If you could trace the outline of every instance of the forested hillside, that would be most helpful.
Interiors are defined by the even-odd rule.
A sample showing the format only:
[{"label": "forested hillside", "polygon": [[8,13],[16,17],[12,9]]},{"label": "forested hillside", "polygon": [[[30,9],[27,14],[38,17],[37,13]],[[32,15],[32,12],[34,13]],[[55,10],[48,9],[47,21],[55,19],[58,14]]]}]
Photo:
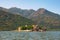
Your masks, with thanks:
[{"label": "forested hillside", "polygon": [[18,28],[19,26],[23,26],[27,24],[28,25],[30,25],[34,22],[32,21],[31,20],[26,18],[19,15],[14,14],[7,12],[6,12],[2,10],[0,10],[0,30],[14,30]]}]

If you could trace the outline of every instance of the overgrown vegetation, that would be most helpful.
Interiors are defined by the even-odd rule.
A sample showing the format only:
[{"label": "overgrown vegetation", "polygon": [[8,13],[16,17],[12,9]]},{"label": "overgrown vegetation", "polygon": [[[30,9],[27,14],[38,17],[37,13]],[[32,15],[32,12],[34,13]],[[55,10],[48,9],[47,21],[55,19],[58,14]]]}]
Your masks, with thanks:
[{"label": "overgrown vegetation", "polygon": [[31,30],[32,29],[32,25],[28,25],[26,26],[20,26],[21,28],[21,30]]}]

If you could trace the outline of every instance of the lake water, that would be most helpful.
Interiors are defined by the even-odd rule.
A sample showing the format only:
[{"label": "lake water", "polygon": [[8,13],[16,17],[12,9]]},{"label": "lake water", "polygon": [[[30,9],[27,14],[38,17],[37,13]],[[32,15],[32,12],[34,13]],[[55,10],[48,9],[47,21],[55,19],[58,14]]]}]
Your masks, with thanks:
[{"label": "lake water", "polygon": [[15,32],[11,31],[0,31],[0,40],[60,40],[60,31],[52,31],[40,32],[17,32],[13,31]]}]

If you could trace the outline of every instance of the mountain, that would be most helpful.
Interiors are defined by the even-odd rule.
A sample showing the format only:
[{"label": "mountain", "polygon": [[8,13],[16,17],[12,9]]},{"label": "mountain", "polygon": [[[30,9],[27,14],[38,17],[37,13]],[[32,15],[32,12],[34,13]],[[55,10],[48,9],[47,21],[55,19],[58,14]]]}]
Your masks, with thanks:
[{"label": "mountain", "polygon": [[[15,26],[23,25],[24,24],[25,25],[25,24],[29,24],[30,21],[30,24],[34,23],[31,20],[33,20],[35,25],[36,24],[39,25],[40,27],[47,27],[48,29],[60,29],[60,15],[57,14],[49,11],[43,8],[39,8],[36,12],[35,10],[31,9],[30,10],[27,10],[27,9],[20,9],[20,8],[12,7],[12,8],[6,9],[6,8],[2,8],[2,7],[0,7],[0,12],[1,12],[1,10],[4,10],[2,11],[3,13],[0,13],[1,16],[4,16],[6,14],[7,15],[7,17],[0,18],[1,21],[2,21],[2,23],[1,24],[3,24],[3,22],[5,23],[5,21],[2,21],[2,20],[8,20],[8,21],[11,21],[8,18],[11,18],[11,19],[13,23],[12,24],[13,26],[15,27]],[[15,25],[15,21],[17,25]],[[13,20],[15,20],[14,22]],[[11,25],[10,27],[12,27]],[[2,15],[2,14],[4,14]],[[22,16],[24,16],[22,17]],[[4,19],[4,18],[6,18]],[[21,20],[19,21],[19,20]],[[26,21],[26,20],[28,20]],[[23,23],[23,22],[25,22]],[[6,12],[6,13],[5,12]],[[28,18],[28,19],[27,19]],[[4,24],[5,25],[5,24]],[[14,26],[15,25],[15,26]],[[7,26],[6,26],[7,27]]]},{"label": "mountain", "polygon": [[28,16],[35,12],[35,10],[31,9],[27,10],[29,9],[23,9],[15,7],[12,7],[8,9],[3,7],[0,7],[0,11],[1,10],[12,13],[13,14],[17,14],[27,18]]},{"label": "mountain", "polygon": [[3,7],[0,7],[0,11],[1,10],[8,12],[8,9]]},{"label": "mountain", "polygon": [[29,10],[25,9],[15,8],[17,7],[13,7],[9,9],[8,10],[8,11],[14,13],[15,14],[19,14],[25,17],[27,17],[34,12],[36,11],[32,9]]},{"label": "mountain", "polygon": [[31,20],[21,16],[22,15],[13,14],[9,12],[3,11],[5,10],[0,10],[0,30],[14,30],[18,28],[19,26],[23,26],[27,24],[28,25],[29,25],[33,24],[33,20],[32,22]]},{"label": "mountain", "polygon": [[41,27],[44,26],[42,27],[52,28],[50,29],[56,28],[60,28],[60,15],[54,13],[47,10],[43,8],[41,8],[39,9],[35,12],[31,14],[28,18],[34,21],[35,21],[35,23]]}]

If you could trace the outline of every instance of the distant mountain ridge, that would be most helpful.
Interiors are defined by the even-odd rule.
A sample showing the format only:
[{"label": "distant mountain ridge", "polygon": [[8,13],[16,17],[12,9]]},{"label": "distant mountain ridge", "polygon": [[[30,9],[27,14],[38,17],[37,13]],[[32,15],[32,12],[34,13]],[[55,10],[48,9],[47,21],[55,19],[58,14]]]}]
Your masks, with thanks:
[{"label": "distant mountain ridge", "polygon": [[9,12],[10,12],[19,14],[25,17],[27,17],[34,12],[36,11],[32,9],[29,10],[25,9],[15,8],[17,7],[13,7],[9,9],[8,8]]},{"label": "distant mountain ridge", "polygon": [[36,24],[40,26],[41,27],[43,27],[52,28],[50,29],[55,28],[60,28],[60,15],[57,14],[49,11],[44,8],[40,8],[36,11],[32,9],[28,10],[26,9],[22,9],[14,7],[13,7],[9,9],[7,9],[9,13],[17,14],[29,19],[34,21],[35,23]]},{"label": "distant mountain ridge", "polygon": [[8,9],[1,7],[0,8],[1,10],[13,13],[13,14],[17,14],[22,16],[27,17],[33,13],[36,11],[32,9],[27,10],[29,9],[23,9],[15,7],[13,7]]}]

